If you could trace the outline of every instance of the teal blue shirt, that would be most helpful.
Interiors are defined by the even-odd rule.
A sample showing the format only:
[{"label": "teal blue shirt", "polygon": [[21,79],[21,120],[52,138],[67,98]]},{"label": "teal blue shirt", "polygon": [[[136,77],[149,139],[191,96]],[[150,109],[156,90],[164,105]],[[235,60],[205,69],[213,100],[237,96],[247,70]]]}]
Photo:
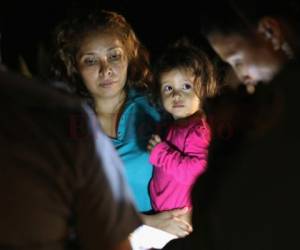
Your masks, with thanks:
[{"label": "teal blue shirt", "polygon": [[159,113],[150,105],[147,98],[143,95],[135,91],[130,91],[122,114],[120,118],[117,130],[117,138],[113,138],[112,141],[124,164],[125,168],[125,176],[132,191],[138,210],[142,212],[150,211],[152,209],[150,200],[149,189],[149,183],[152,176],[152,166],[149,161],[149,154],[146,148],[151,134],[155,133],[160,117]]}]

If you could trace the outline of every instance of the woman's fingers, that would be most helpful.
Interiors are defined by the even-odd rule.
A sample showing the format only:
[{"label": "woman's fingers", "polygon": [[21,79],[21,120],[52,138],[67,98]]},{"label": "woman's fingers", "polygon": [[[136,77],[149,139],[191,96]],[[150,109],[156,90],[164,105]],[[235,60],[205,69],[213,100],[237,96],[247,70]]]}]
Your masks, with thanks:
[{"label": "woman's fingers", "polygon": [[183,207],[185,208],[181,208],[170,210],[169,211],[172,215],[174,217],[178,217],[188,213],[189,212],[189,208],[187,207]]},{"label": "woman's fingers", "polygon": [[193,230],[192,226],[186,221],[182,219],[180,219],[176,217],[173,219],[175,220],[179,223],[178,224],[182,230],[187,231],[185,232],[191,233]]},{"label": "woman's fingers", "polygon": [[160,229],[175,235],[178,237],[183,237],[187,235],[191,232],[190,228],[191,228],[189,224],[184,221],[180,219],[179,219],[173,215],[173,210],[171,211],[167,211],[163,212],[153,215],[144,215],[144,220],[146,224]]},{"label": "woman's fingers", "polygon": [[168,225],[169,225],[169,227],[168,231],[175,235],[179,237],[184,237],[188,235],[191,231],[190,230],[190,226],[186,223],[183,221],[176,218],[173,218]]},{"label": "woman's fingers", "polygon": [[193,229],[191,223],[191,210],[187,207],[184,208],[171,210],[172,216],[174,220],[176,220],[179,224],[177,225],[180,225],[181,229],[190,233]]}]

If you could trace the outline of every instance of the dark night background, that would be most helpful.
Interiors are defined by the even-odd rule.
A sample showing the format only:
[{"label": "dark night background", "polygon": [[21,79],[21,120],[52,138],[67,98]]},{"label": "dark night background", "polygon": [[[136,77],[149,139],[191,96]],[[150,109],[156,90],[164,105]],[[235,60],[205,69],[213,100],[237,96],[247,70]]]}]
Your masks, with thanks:
[{"label": "dark night background", "polygon": [[23,1],[16,2],[6,1],[6,5],[2,2],[0,11],[2,40],[1,43],[3,62],[13,69],[18,69],[18,58],[21,54],[31,71],[35,74],[39,71],[37,60],[39,45],[42,45],[48,54],[51,44],[52,32],[54,28],[67,14],[70,9],[75,7],[80,8],[88,8],[93,7],[116,11],[123,15],[132,25],[137,35],[149,50],[153,60],[167,45],[167,44],[184,35],[188,36],[201,44],[205,43],[204,39],[200,36],[199,19],[200,10],[204,5],[204,1],[152,1],[113,0],[81,1],[54,0],[50,1],[37,1],[33,2]]}]

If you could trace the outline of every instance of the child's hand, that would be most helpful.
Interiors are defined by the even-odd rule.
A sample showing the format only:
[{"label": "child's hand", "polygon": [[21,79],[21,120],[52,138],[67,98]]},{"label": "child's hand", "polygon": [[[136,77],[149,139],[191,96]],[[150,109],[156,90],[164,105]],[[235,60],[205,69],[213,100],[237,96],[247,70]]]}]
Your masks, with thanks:
[{"label": "child's hand", "polygon": [[156,145],[161,142],[161,138],[157,135],[155,134],[153,135],[152,135],[148,143],[147,149],[151,152]]}]

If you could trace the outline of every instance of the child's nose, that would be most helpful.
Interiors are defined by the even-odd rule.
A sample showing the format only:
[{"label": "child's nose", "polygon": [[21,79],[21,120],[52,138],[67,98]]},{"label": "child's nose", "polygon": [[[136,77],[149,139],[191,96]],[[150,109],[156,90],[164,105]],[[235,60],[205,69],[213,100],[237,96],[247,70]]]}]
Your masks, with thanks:
[{"label": "child's nose", "polygon": [[172,94],[173,98],[178,98],[182,95],[181,94],[180,90],[174,90],[173,92],[173,96]]}]

